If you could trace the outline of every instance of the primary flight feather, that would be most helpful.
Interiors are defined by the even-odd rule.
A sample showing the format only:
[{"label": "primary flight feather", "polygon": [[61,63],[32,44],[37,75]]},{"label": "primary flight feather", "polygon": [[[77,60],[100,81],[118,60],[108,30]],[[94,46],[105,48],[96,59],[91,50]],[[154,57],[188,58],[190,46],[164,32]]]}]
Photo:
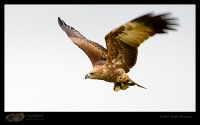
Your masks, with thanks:
[{"label": "primary flight feather", "polygon": [[166,33],[166,30],[176,30],[169,26],[172,25],[177,25],[176,23],[172,23],[177,19],[175,18],[168,18],[169,13],[158,15],[156,16],[151,13],[149,13],[138,18],[134,19],[115,29],[108,33],[105,38],[107,49],[97,43],[90,40],[83,36],[80,32],[76,30],[72,27],[68,25],[62,20],[58,16],[58,21],[59,25],[66,33],[73,43],[75,44],[85,52],[89,58],[94,68],[89,73],[85,75],[85,79],[96,79],[114,83],[114,91],[124,90],[131,86],[136,85],[140,87],[145,88],[131,80],[127,74],[134,65],[136,64],[138,52],[138,47],[146,40],[150,37],[158,33],[162,34]]}]

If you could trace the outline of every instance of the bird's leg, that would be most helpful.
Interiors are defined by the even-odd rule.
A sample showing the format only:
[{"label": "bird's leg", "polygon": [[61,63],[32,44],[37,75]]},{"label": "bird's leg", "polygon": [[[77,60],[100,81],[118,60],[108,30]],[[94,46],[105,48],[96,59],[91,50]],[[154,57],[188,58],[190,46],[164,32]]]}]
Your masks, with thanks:
[{"label": "bird's leg", "polygon": [[124,86],[125,87],[122,81],[120,87],[123,91],[124,90]]},{"label": "bird's leg", "polygon": [[121,86],[119,82],[117,83],[113,83],[115,84],[113,89],[114,89],[115,92],[118,92],[121,88]]},{"label": "bird's leg", "polygon": [[119,83],[115,83],[114,87],[114,91],[116,91],[116,92],[120,90],[124,90],[128,88],[127,85],[126,85],[122,82],[117,82]]}]

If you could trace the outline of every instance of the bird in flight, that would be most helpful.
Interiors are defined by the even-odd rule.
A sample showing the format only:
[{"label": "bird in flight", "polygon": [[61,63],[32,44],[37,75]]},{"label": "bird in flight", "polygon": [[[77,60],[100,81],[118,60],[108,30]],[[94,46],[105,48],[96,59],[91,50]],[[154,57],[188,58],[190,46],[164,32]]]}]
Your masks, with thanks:
[{"label": "bird in flight", "polygon": [[167,30],[177,30],[170,26],[178,25],[173,21],[176,21],[176,18],[169,18],[170,13],[166,13],[158,15],[154,15],[153,13],[149,13],[144,15],[130,21],[114,29],[108,33],[105,37],[106,45],[107,49],[95,42],[90,40],[83,36],[80,32],[76,30],[72,27],[68,25],[62,20],[58,16],[58,23],[62,30],[66,33],[73,43],[83,50],[89,58],[93,66],[93,69],[85,75],[85,79],[92,79],[103,80],[108,82],[112,82],[114,85],[114,91],[118,92],[120,90],[125,90],[131,86],[135,85],[142,88],[146,88],[138,84],[129,78],[127,74],[134,65],[136,64],[138,52],[138,47],[146,40],[151,36],[153,36],[156,34],[162,34],[167,33]]}]

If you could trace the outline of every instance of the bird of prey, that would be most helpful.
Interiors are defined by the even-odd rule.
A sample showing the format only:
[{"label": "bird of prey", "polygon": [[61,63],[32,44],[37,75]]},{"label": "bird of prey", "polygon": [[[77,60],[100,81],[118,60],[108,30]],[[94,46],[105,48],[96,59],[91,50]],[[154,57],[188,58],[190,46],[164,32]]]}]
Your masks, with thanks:
[{"label": "bird of prey", "polygon": [[130,21],[114,29],[108,33],[105,37],[106,45],[107,49],[95,42],[90,40],[83,36],[80,32],[76,30],[72,27],[68,25],[62,20],[58,16],[58,23],[62,30],[66,33],[73,43],[83,50],[89,58],[93,66],[93,70],[92,70],[85,75],[85,79],[93,79],[102,80],[114,83],[114,91],[118,92],[120,90],[126,90],[130,86],[135,85],[142,88],[146,88],[138,84],[129,78],[127,74],[134,65],[136,64],[138,52],[138,47],[146,40],[151,36],[153,36],[156,34],[162,34],[167,33],[167,30],[176,30],[172,26],[178,25],[173,21],[176,21],[176,18],[169,18],[170,13],[166,13],[158,15],[154,15],[153,13],[149,13],[144,15]]}]

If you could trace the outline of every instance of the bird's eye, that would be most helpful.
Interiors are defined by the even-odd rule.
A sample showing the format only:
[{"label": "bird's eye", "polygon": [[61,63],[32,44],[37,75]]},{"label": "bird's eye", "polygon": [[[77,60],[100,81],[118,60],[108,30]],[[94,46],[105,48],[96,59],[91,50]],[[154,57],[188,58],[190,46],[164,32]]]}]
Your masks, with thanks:
[{"label": "bird's eye", "polygon": [[92,73],[91,71],[90,75],[94,75],[93,71]]}]

